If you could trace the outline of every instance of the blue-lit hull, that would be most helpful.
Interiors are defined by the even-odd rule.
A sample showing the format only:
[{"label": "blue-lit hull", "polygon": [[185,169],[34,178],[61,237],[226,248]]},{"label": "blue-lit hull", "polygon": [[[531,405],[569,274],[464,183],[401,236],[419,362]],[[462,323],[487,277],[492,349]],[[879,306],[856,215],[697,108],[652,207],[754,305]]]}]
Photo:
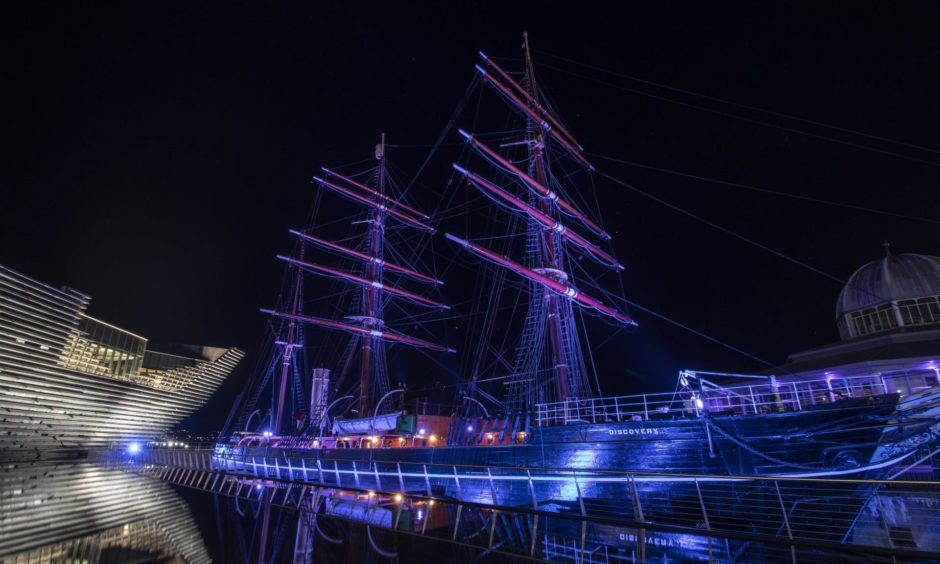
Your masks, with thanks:
[{"label": "blue-lit hull", "polygon": [[[830,403],[827,409],[742,416],[714,416],[590,424],[584,423],[532,428],[528,444],[489,446],[453,446],[390,448],[308,448],[219,446],[213,461],[216,469],[257,478],[285,478],[339,489],[411,494],[488,507],[557,513],[563,523],[582,514],[590,516],[594,527],[599,515],[611,525],[647,522],[690,532],[696,538],[657,533],[669,546],[647,546],[648,539],[637,541],[625,533],[628,543],[685,555],[693,559],[709,554],[700,534],[707,521],[713,529],[779,537],[789,525],[825,541],[840,542],[868,494],[858,488],[872,487],[838,479],[819,489],[817,481],[769,480],[763,477],[835,476],[880,478],[889,466],[910,453],[885,461],[871,459],[894,420],[897,395]],[[820,516],[831,516],[834,507],[849,518],[821,524]],[[723,551],[738,552],[728,544]]]},{"label": "blue-lit hull", "polygon": [[[681,475],[698,475],[700,481],[709,482],[708,476],[766,476],[877,475],[878,467],[869,463],[897,401],[896,396],[884,396],[860,402],[847,402],[832,409],[758,415],[639,421],[533,427],[528,444],[489,446],[453,446],[363,449],[234,447],[229,450],[240,460],[273,456],[324,471],[324,480],[336,485],[336,478],[326,469],[349,471],[356,462],[357,481],[364,487],[376,488],[374,473],[362,470],[378,468],[380,474],[396,475],[396,463],[410,466],[426,464],[454,473],[450,466],[463,467],[490,468],[493,473],[505,469],[530,469],[537,474],[552,468],[556,475],[567,471],[601,471],[632,472],[637,483],[682,482],[689,480]],[[485,480],[469,480],[461,486],[460,498],[488,503],[506,501],[506,497],[496,494]],[[533,482],[537,500],[576,499],[572,486],[555,479]],[[610,487],[620,488],[618,473],[608,479],[602,477],[579,484],[581,498],[605,498]],[[518,483],[519,495],[508,497],[522,504],[533,501],[527,484]],[[421,489],[426,485],[422,481],[407,489]]]}]

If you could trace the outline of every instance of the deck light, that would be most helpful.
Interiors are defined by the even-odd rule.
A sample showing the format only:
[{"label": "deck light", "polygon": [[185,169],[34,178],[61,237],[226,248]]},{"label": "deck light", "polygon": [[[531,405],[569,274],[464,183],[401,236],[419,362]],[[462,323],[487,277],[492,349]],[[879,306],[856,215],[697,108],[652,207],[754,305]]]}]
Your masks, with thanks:
[{"label": "deck light", "polygon": [[131,442],[128,446],[128,453],[134,455],[132,454],[137,454],[141,451],[141,447],[139,443],[137,442]]},{"label": "deck light", "polygon": [[400,494],[395,494],[394,496],[394,500],[396,503],[400,503],[402,500],[402,495]]}]

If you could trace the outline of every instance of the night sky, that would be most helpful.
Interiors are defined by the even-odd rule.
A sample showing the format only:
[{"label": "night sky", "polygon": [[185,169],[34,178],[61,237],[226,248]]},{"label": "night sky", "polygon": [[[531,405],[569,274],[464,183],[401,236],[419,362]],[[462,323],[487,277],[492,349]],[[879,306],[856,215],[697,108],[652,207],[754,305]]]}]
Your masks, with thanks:
[{"label": "night sky", "polygon": [[[273,305],[283,270],[273,256],[290,248],[289,228],[301,226],[315,193],[309,178],[322,166],[367,158],[380,131],[404,147],[391,153],[399,170],[415,171],[446,124],[472,77],[479,48],[494,56],[519,57],[522,31],[528,30],[540,64],[535,71],[568,125],[589,152],[730,182],[929,219],[902,218],[768,195],[593,158],[599,170],[837,278],[845,279],[863,263],[883,256],[881,241],[889,239],[895,252],[939,254],[940,122],[940,7],[934,3],[752,4],[721,8],[661,2],[655,6],[624,4],[617,13],[575,2],[550,11],[546,3],[412,4],[279,3],[59,5],[34,1],[2,15],[0,263],[47,282],[74,287],[93,296],[90,314],[160,342],[184,342],[257,349],[266,325],[257,308]],[[841,284],[713,229],[596,176],[604,223],[614,234],[627,298],[771,362],[782,362],[788,353],[837,340],[833,309]],[[676,371],[682,367],[737,371],[761,369],[760,364],[635,310],[639,331],[617,335],[597,351],[605,386],[611,392],[672,389]],[[216,425],[255,359],[250,359],[212,403],[201,424]],[[607,70],[786,115],[776,115],[661,88],[563,61],[559,56]],[[421,176],[418,188],[429,195],[442,188],[450,162],[433,163]],[[883,138],[865,136],[787,117],[791,116]]]}]

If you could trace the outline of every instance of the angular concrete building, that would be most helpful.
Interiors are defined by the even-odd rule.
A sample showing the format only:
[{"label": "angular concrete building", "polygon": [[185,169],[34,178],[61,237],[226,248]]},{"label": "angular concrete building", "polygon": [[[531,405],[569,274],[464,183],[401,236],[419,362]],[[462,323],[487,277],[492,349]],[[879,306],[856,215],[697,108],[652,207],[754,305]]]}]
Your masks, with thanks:
[{"label": "angular concrete building", "polygon": [[70,288],[55,288],[0,265],[0,459],[69,456],[98,447],[113,447],[159,439],[170,427],[203,405],[244,356],[238,349],[180,346],[168,353],[149,350],[147,339],[86,315],[90,297]]}]

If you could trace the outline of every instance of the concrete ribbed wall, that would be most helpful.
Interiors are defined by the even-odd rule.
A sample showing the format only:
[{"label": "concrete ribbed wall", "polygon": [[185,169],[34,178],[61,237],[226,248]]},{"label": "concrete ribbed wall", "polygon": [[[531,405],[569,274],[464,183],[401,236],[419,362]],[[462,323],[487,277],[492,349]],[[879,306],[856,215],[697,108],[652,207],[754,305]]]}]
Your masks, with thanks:
[{"label": "concrete ribbed wall", "polygon": [[164,389],[144,378],[122,380],[65,368],[63,353],[75,335],[90,297],[70,289],[57,289],[0,266],[0,459],[30,457],[57,450],[87,449],[117,445],[134,440],[158,439],[165,431],[204,404],[244,355],[238,349],[229,349],[212,361],[198,361],[186,376],[186,386],[180,390]]}]

